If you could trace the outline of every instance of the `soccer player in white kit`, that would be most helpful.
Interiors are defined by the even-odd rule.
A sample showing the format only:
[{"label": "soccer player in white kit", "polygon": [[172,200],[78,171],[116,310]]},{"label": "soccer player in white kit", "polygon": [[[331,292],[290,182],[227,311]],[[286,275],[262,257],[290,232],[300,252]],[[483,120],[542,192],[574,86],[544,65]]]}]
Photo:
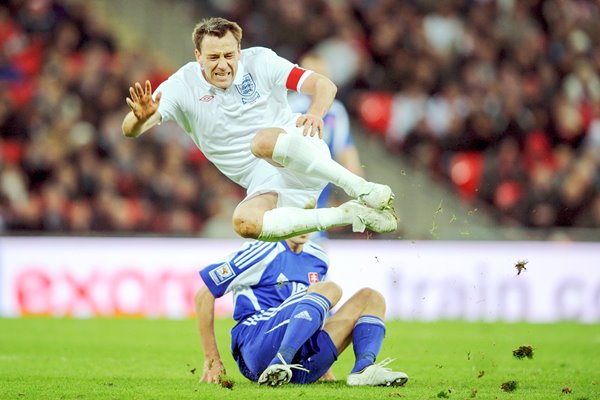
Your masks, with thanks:
[{"label": "soccer player in white kit", "polygon": [[[124,119],[122,127],[125,137],[137,137],[155,125],[173,119],[193,140],[206,157],[225,175],[247,190],[247,197],[237,206],[233,216],[233,227],[240,236],[265,241],[277,241],[304,233],[326,230],[335,226],[352,225],[354,231],[363,231],[367,228],[377,232],[390,232],[397,229],[397,221],[392,209],[393,193],[388,186],[370,182],[352,173],[331,159],[327,145],[322,141],[323,119],[334,99],[337,89],[329,79],[319,74],[300,68],[265,48],[257,47],[241,50],[242,29],[235,23],[222,18],[210,18],[202,21],[194,28],[193,36],[196,62],[187,63],[160,85],[154,95],[149,81],[134,84],[126,101],[131,110]],[[317,198],[328,182],[334,183],[355,199],[338,207],[315,209]],[[312,104],[304,115],[293,114],[286,100],[287,90],[299,91],[312,97]]]}]

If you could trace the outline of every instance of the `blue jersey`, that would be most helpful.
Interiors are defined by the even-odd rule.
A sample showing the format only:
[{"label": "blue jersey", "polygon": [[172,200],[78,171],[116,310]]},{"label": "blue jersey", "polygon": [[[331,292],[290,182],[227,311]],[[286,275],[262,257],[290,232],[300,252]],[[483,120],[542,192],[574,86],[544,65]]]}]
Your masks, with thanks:
[{"label": "blue jersey", "polygon": [[[336,160],[339,154],[344,150],[353,144],[348,114],[343,104],[339,100],[334,100],[330,109],[323,119],[324,124],[323,139],[327,144],[331,153],[332,159]],[[308,109],[312,99],[308,96],[297,93],[292,93],[288,95],[288,101],[293,112],[304,114]],[[323,191],[318,200],[318,208],[326,207],[330,192],[330,184]]]},{"label": "blue jersey", "polygon": [[291,296],[305,291],[310,284],[324,280],[328,269],[328,257],[321,247],[310,241],[305,244],[301,253],[296,253],[291,250],[285,241],[275,243],[256,241],[244,243],[241,249],[217,263],[209,265],[200,271],[200,275],[207,287],[216,298],[220,297],[231,291],[234,296],[234,311],[233,318],[239,322],[253,315],[278,306]]}]

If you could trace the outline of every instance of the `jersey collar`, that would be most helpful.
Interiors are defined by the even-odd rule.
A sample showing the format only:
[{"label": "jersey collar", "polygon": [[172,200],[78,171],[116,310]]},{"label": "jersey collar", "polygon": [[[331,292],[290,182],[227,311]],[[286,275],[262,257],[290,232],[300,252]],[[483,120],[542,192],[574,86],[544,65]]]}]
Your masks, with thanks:
[{"label": "jersey collar", "polygon": [[234,85],[238,85],[242,83],[243,82],[243,78],[245,74],[245,67],[241,60],[241,58],[238,62],[238,67],[235,78],[234,79],[232,84]]}]

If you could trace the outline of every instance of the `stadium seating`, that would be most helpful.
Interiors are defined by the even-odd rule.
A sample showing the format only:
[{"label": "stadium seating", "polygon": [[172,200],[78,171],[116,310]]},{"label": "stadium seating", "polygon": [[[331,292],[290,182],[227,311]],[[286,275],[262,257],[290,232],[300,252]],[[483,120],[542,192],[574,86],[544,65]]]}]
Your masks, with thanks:
[{"label": "stadium seating", "polygon": [[477,195],[483,170],[483,157],[481,153],[477,152],[460,152],[452,156],[448,169],[451,180],[459,194],[465,201],[472,202]]}]

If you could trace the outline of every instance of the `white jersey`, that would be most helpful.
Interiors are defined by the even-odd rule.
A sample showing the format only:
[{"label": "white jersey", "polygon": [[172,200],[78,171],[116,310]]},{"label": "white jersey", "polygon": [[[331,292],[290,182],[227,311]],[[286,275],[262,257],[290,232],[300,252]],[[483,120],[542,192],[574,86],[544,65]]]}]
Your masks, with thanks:
[{"label": "white jersey", "polygon": [[259,160],[251,153],[250,146],[253,137],[260,129],[268,127],[281,127],[294,123],[298,115],[292,112],[287,102],[287,89],[298,91],[310,72],[300,68],[266,48],[256,47],[242,50],[235,79],[229,88],[223,89],[211,85],[203,76],[200,64],[196,62],[187,63],[160,85],[154,93],[163,92],[158,111],[161,116],[161,122],[173,120],[190,135],[195,143],[208,159],[222,172],[232,180],[245,188],[250,184],[251,171]]}]

